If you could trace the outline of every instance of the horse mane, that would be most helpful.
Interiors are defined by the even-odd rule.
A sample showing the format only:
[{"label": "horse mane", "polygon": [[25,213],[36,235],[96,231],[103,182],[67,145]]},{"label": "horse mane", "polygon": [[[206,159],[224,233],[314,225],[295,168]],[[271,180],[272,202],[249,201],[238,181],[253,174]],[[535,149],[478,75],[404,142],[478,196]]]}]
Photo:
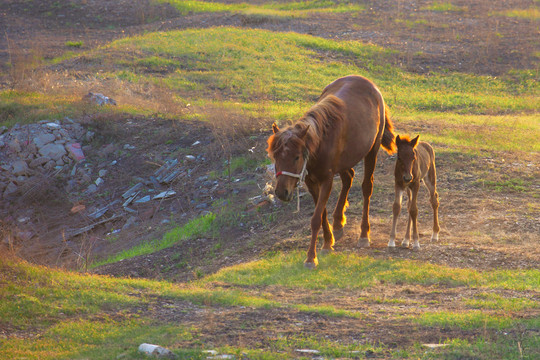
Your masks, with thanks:
[{"label": "horse mane", "polygon": [[[334,95],[328,95],[322,99],[306,112],[302,118],[294,124],[271,136],[268,140],[268,145],[267,152],[271,159],[274,160],[275,154],[283,150],[286,145],[302,147],[305,147],[312,158],[315,157],[322,140],[327,133],[333,128],[340,126],[345,115],[344,108],[345,106],[343,101]],[[297,135],[307,133],[303,139]]]}]

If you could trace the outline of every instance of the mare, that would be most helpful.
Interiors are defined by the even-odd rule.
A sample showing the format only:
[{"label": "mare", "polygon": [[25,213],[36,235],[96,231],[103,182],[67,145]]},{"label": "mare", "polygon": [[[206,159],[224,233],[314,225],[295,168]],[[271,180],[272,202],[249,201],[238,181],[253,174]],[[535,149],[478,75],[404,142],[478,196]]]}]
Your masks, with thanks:
[{"label": "mare", "polygon": [[391,232],[388,247],[392,248],[395,247],[397,220],[401,210],[402,196],[405,190],[407,191],[408,199],[408,211],[409,215],[406,232],[405,236],[401,244],[402,247],[408,247],[411,239],[411,225],[412,227],[413,250],[420,250],[417,218],[418,213],[417,202],[417,197],[420,185],[423,182],[426,186],[430,195],[430,200],[433,211],[433,229],[431,241],[437,241],[440,229],[438,219],[438,208],[439,204],[438,195],[436,188],[436,181],[435,154],[433,148],[426,142],[418,141],[419,136],[411,140],[408,136],[403,136],[398,135],[396,138],[397,152],[397,158],[395,168],[395,200],[393,206],[393,219]]},{"label": "mare", "polygon": [[[273,135],[269,136],[267,152],[275,164],[277,182],[275,190],[276,196],[283,201],[290,201],[298,184],[304,180],[315,203],[315,208],[311,221],[311,240],[305,263],[306,268],[315,268],[318,263],[316,250],[317,236],[322,224],[324,239],[323,252],[333,251],[335,236],[339,239],[343,234],[343,228],[346,223],[345,210],[348,203],[347,198],[355,173],[353,168],[359,161],[364,160],[364,176],[362,188],[364,202],[360,239],[357,246],[369,247],[369,206],[373,185],[373,177],[378,151],[381,145],[391,154],[395,151],[393,127],[382,95],[373,82],[361,76],[351,75],[336,80],[324,88],[316,104],[296,123],[281,130],[273,123]],[[326,207],[332,187],[334,174],[339,174],[342,182],[342,188],[333,215],[333,226],[329,225]]]}]

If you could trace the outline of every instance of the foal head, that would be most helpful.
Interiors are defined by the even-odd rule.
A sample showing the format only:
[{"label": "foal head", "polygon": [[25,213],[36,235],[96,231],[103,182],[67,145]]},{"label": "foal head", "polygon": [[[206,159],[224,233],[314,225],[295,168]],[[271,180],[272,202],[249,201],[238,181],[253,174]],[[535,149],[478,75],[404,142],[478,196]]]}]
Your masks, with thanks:
[{"label": "foal head", "polygon": [[269,137],[267,151],[269,156],[275,164],[275,168],[277,181],[275,193],[278,198],[283,201],[289,201],[293,198],[294,189],[305,175],[305,167],[307,162],[308,152],[305,140],[309,127],[307,124],[298,124],[288,127],[281,131],[274,122],[273,127],[274,134]]},{"label": "foal head", "polygon": [[[414,164],[416,160],[416,153],[415,149],[418,143],[419,136],[411,140],[408,136],[399,137],[399,134],[396,138],[397,151],[396,176],[397,178],[400,174],[404,183],[406,184],[410,183],[413,179],[413,175],[412,171]],[[398,173],[397,169],[401,169],[401,173]]]}]

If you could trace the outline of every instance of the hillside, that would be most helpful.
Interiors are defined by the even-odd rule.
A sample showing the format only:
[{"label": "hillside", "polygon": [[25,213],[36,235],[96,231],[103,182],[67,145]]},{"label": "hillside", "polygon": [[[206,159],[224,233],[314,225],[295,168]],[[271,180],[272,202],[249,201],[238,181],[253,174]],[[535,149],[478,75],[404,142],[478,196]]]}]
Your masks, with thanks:
[{"label": "hillside", "polygon": [[[33,5],[9,0],[0,5],[0,15],[7,31],[0,41],[0,126],[4,126],[1,175],[17,187],[1,200],[0,213],[3,252],[0,298],[4,300],[0,325],[3,356],[19,358],[138,358],[138,343],[155,341],[184,358],[205,358],[201,350],[215,350],[241,358],[448,358],[534,358],[538,356],[539,308],[539,185],[538,58],[534,51],[537,4],[526,1],[464,2],[294,2],[179,1],[41,1]],[[282,126],[300,117],[314,102],[324,86],[338,77],[356,72],[375,80],[389,105],[397,133],[419,135],[436,149],[442,232],[438,243],[430,243],[431,210],[423,188],[419,201],[420,251],[387,249],[392,214],[394,157],[380,151],[371,206],[372,247],[356,249],[362,209],[361,164],[356,167],[345,237],[336,243],[335,254],[320,259],[320,267],[311,273],[301,266],[308,246],[313,202],[303,189],[300,212],[295,214],[296,203],[273,202],[262,189],[273,181],[265,148],[274,120]],[[41,126],[82,126],[78,139],[86,157],[82,163],[73,160],[32,177],[7,174],[17,156],[11,141],[14,130],[23,137],[41,121]],[[89,91],[114,98],[116,105],[99,106],[88,99]],[[337,177],[328,207],[334,206],[341,183]],[[126,193],[136,185],[139,192],[128,204]],[[173,196],[145,201],[164,191],[174,191]],[[398,231],[404,233],[405,214],[403,210]],[[420,344],[445,344],[434,350]],[[314,356],[299,349],[319,350]]]}]

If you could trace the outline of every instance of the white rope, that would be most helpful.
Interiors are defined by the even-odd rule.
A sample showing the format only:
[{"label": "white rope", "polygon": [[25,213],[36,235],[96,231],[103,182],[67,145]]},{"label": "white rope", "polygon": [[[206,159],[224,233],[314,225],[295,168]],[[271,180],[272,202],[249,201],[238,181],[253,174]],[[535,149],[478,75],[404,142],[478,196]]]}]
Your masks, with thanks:
[{"label": "white rope", "polygon": [[300,188],[305,180],[306,173],[307,173],[306,169],[308,160],[308,156],[306,156],[304,162],[302,170],[299,175],[297,174],[285,171],[281,171],[276,174],[276,177],[280,175],[285,175],[299,179],[298,186],[296,187],[297,191],[297,210],[293,213],[298,213],[300,210]]}]

